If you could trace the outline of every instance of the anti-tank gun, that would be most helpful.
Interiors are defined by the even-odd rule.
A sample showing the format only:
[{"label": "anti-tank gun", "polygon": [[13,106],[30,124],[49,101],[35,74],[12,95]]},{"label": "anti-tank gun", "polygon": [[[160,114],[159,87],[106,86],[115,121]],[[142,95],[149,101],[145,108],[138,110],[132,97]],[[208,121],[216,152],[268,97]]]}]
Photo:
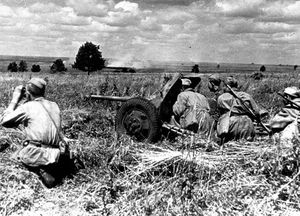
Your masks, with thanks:
[{"label": "anti-tank gun", "polygon": [[134,97],[119,97],[115,96],[93,95],[85,96],[91,99],[98,100],[106,100],[123,102],[121,106],[118,110],[115,119],[115,129],[118,134],[126,134],[141,142],[154,142],[158,141],[164,132],[167,131],[182,135],[191,135],[192,132],[184,130],[168,123],[171,121],[173,111],[172,108],[177,99],[177,97],[181,90],[181,78],[188,78],[192,81],[191,88],[195,88],[200,84],[201,79],[199,74],[175,74],[162,88],[157,94],[150,98]]}]

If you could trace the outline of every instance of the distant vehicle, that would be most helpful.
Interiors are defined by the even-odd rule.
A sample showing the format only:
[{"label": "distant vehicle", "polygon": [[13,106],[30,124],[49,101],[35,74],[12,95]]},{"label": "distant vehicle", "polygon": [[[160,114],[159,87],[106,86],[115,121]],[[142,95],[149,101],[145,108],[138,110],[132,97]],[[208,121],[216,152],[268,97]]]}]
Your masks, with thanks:
[{"label": "distant vehicle", "polygon": [[113,72],[129,73],[136,73],[135,69],[130,67],[113,67],[107,66],[109,67],[104,67],[104,69],[109,69],[113,70]]}]

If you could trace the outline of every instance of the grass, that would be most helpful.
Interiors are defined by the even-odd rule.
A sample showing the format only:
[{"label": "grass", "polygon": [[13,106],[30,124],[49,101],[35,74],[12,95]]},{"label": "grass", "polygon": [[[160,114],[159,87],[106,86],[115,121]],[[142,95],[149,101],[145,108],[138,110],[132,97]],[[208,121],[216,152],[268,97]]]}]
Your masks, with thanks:
[{"label": "grass", "polygon": [[[298,162],[299,156],[298,141],[294,142],[294,149],[286,152],[275,140],[263,139],[250,143],[237,142],[230,143],[223,149],[213,146],[200,138],[195,139],[197,148],[188,149],[189,139],[180,138],[174,142],[164,141],[156,145],[132,142],[127,136],[117,140],[114,130],[114,118],[116,111],[121,104],[117,102],[97,101],[86,100],[82,96],[91,92],[109,95],[132,95],[149,96],[162,86],[164,74],[124,75],[100,75],[38,74],[42,77],[48,77],[49,81],[47,96],[50,100],[56,101],[62,109],[63,129],[67,137],[72,138],[71,148],[79,153],[86,167],[72,178],[68,178],[56,188],[48,189],[41,184],[36,175],[10,161],[10,155],[22,141],[22,136],[18,131],[0,128],[0,146],[6,147],[0,153],[0,215],[7,215],[295,215],[299,214],[299,192],[300,188]],[[262,81],[249,80],[249,74],[236,75],[242,85],[251,82],[247,91],[252,94],[260,106],[266,108],[272,115],[282,106],[276,92],[289,85],[299,86],[298,74],[270,74]],[[0,109],[3,110],[8,104],[13,87],[17,86],[30,78],[30,73],[16,74],[3,73],[0,79]],[[207,89],[207,79],[208,75],[204,75],[201,90],[207,96],[211,95]]]}]

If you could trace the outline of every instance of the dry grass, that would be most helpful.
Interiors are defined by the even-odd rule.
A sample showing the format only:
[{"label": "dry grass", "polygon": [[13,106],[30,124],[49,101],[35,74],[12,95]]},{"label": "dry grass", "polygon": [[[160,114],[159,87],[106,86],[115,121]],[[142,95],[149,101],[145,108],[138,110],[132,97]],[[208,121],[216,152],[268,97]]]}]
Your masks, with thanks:
[{"label": "dry grass", "polygon": [[[115,76],[84,76],[54,75],[49,78],[49,86],[47,97],[57,102],[62,108],[64,131],[68,137],[73,139],[72,149],[78,151],[87,167],[72,178],[65,179],[64,183],[53,189],[47,189],[41,184],[36,175],[11,161],[10,156],[22,139],[22,135],[14,131],[0,128],[0,145],[5,146],[0,153],[0,215],[296,215],[300,212],[299,204],[300,188],[298,162],[299,156],[298,143],[294,142],[294,149],[287,152],[272,140],[264,140],[250,143],[242,142],[237,143],[233,142],[221,149],[201,138],[197,139],[194,147],[189,145],[189,141],[179,137],[176,142],[163,141],[157,145],[133,142],[127,137],[116,140],[114,129],[114,120],[115,110],[121,105],[117,103],[82,100],[81,93],[98,92],[109,95],[123,95],[126,88],[129,95],[139,95],[152,94],[162,85],[163,75],[151,75],[147,78],[143,77],[122,77],[122,80]],[[265,81],[252,83],[248,91],[253,94],[260,105],[274,112],[279,106],[279,100],[275,96],[275,91],[291,83],[299,86],[297,77],[293,74],[287,82],[270,75]],[[7,106],[12,88],[30,77],[26,74],[18,75],[3,74],[0,81],[1,109]],[[203,77],[202,91],[207,95],[206,85],[207,77]],[[241,75],[241,82],[247,83],[246,75]],[[277,107],[269,107],[272,100]],[[264,91],[264,98],[260,97]]]}]

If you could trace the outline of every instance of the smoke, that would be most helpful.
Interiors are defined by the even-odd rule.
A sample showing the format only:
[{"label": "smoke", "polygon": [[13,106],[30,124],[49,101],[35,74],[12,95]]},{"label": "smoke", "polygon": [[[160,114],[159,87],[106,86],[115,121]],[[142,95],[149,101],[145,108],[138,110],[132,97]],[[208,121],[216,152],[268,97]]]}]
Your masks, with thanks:
[{"label": "smoke", "polygon": [[108,62],[108,66],[113,67],[130,67],[138,69],[143,68],[149,67],[150,65],[151,64],[147,61],[140,60],[135,57],[135,56],[131,54],[126,54],[128,55],[125,55],[121,58],[117,59],[113,59]]},{"label": "smoke", "polygon": [[65,65],[66,66],[70,66],[74,64],[75,58],[76,57],[69,57],[69,58],[63,61],[63,62]]},{"label": "smoke", "polygon": [[[137,59],[134,55],[130,54],[127,54],[120,58],[116,59],[112,58],[106,59],[107,63],[108,63],[107,66],[110,67],[129,67],[139,69],[144,68],[151,67],[151,62],[146,60],[141,60]],[[74,64],[75,59],[74,57],[70,57],[64,61],[64,63],[66,66],[70,66],[73,64]]]}]

